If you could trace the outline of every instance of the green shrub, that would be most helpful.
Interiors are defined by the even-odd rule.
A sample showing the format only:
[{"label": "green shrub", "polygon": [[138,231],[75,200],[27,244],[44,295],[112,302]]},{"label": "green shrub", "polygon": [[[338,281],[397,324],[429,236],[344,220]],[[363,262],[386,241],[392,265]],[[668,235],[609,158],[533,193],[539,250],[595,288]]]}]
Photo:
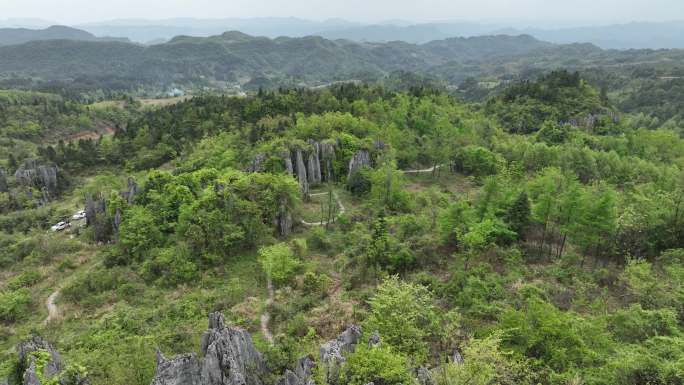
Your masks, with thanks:
[{"label": "green shrub", "polygon": [[483,147],[470,145],[460,149],[456,154],[454,161],[454,166],[458,171],[468,175],[478,176],[496,175],[502,162],[498,155]]},{"label": "green shrub", "polygon": [[522,310],[509,310],[501,315],[501,327],[508,331],[503,338],[506,346],[530,358],[540,360],[554,371],[559,373],[564,372],[572,368],[593,366],[597,364],[607,355],[612,343],[608,332],[599,318],[585,318],[571,312],[562,312],[552,305],[535,297],[528,299]]},{"label": "green shrub", "polygon": [[435,373],[435,380],[437,385],[456,385],[465,384],[478,385],[501,384],[536,384],[533,380],[534,375],[530,367],[523,361],[518,360],[500,348],[501,340],[500,336],[496,335],[481,339],[475,339],[468,341],[463,351],[464,362],[462,364],[450,363],[442,365]]},{"label": "green shrub", "polygon": [[371,177],[371,171],[368,167],[364,167],[358,170],[357,170],[351,174],[347,180],[347,189],[355,196],[360,197],[365,195],[370,192],[372,184]]},{"label": "green shrub", "polygon": [[659,336],[675,336],[680,334],[677,323],[677,314],[673,309],[644,310],[640,304],[635,304],[626,309],[622,309],[609,316],[608,327],[618,341],[630,343],[640,342],[652,337]]},{"label": "green shrub", "polygon": [[355,385],[365,385],[369,383],[373,383],[377,385],[389,385],[410,384],[414,382],[407,367],[408,362],[406,357],[393,351],[389,346],[383,345],[368,348],[366,345],[361,344],[353,354],[350,354],[341,369],[339,381],[340,384]]},{"label": "green shrub", "polygon": [[140,260],[153,248],[161,243],[162,239],[162,235],[154,221],[154,214],[148,209],[136,206],[126,212],[125,217],[120,227],[119,238],[119,244],[126,254],[136,259]]},{"label": "green shrub", "polygon": [[308,272],[304,274],[302,281],[302,289],[305,294],[310,295],[317,296],[323,294],[328,288],[331,282],[331,280],[329,276],[325,274],[317,274],[313,272]]},{"label": "green shrub", "polygon": [[32,286],[41,280],[42,276],[39,272],[31,270],[30,271],[26,271],[15,277],[9,281],[8,286],[9,289],[14,290],[25,287],[27,288]]},{"label": "green shrub", "polygon": [[438,316],[431,293],[423,286],[402,281],[398,277],[394,276],[387,279],[379,286],[376,294],[370,301],[371,312],[365,323],[365,330],[378,331],[384,342],[397,349],[397,351],[407,355],[417,362],[421,362],[427,358],[430,339],[438,332]]},{"label": "green shrub", "polygon": [[259,251],[259,261],[264,271],[270,279],[277,283],[285,283],[292,277],[295,271],[300,265],[300,261],[296,259],[295,255],[290,246],[285,243],[281,243],[266,247],[262,247]]},{"label": "green shrub", "polygon": [[0,321],[13,322],[24,318],[28,316],[28,312],[32,301],[29,290],[25,288],[11,291],[0,292]]},{"label": "green shrub", "polygon": [[311,249],[319,251],[323,251],[327,250],[331,247],[331,243],[328,235],[326,231],[323,227],[316,227],[309,231],[307,238],[307,243]]},{"label": "green shrub", "polygon": [[123,280],[118,270],[114,269],[99,269],[80,276],[73,280],[64,287],[61,292],[64,297],[74,302],[79,302],[86,298],[98,295],[98,294],[112,290],[118,287]]},{"label": "green shrub", "polygon": [[176,247],[172,248],[156,249],[150,253],[150,257],[142,264],[142,273],[145,278],[149,280],[154,280],[165,286],[175,286],[179,284],[191,282],[198,277],[198,266],[191,260],[190,253],[186,247]]}]

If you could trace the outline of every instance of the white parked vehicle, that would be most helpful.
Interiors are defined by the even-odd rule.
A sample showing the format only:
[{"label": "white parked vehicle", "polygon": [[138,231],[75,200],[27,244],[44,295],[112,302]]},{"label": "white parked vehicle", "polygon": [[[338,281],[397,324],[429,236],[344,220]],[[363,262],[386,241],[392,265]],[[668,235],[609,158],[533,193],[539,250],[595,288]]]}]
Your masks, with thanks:
[{"label": "white parked vehicle", "polygon": [[85,210],[80,210],[82,211],[79,211],[72,216],[72,219],[76,220],[80,220],[86,218],[86,214]]},{"label": "white parked vehicle", "polygon": [[52,226],[51,229],[53,231],[61,231],[69,227],[69,223],[62,221]]}]

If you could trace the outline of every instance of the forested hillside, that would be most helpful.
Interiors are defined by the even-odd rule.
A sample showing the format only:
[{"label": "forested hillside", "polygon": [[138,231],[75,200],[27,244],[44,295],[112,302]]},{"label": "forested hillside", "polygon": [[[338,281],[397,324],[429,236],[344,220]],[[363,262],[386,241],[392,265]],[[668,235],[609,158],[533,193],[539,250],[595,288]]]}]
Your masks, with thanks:
[{"label": "forested hillside", "polygon": [[42,30],[36,30],[21,28],[0,28],[0,46],[5,45],[23,44],[31,41],[44,40],[52,40],[65,39],[91,41],[97,40],[97,37],[85,31],[63,26],[52,26]]},{"label": "forested hillside", "polygon": [[111,89],[121,84],[121,89],[172,84],[217,86],[216,82],[246,85],[251,87],[306,84],[313,85],[338,80],[375,80],[392,71],[425,71],[432,66],[452,61],[480,61],[497,57],[523,54],[550,45],[526,36],[513,37],[503,36],[462,39],[457,38],[421,45],[415,45],[401,42],[360,44],[342,40],[333,41],[317,37],[271,39],[251,36],[234,31],[206,38],[179,36],[166,43],[147,47],[117,42],[92,42],[69,40],[31,42],[23,45],[0,47],[0,74],[8,78],[24,77],[38,81],[55,81],[76,79],[80,83]]},{"label": "forested hillside", "polygon": [[[684,380],[684,244],[682,199],[684,195],[684,142],[674,111],[649,110],[646,103],[629,104],[631,99],[651,97],[612,90],[608,81],[602,90],[576,72],[556,71],[492,88],[484,102],[466,102],[440,89],[414,86],[403,92],[366,84],[341,84],[319,89],[264,90],[246,97],[205,94],[162,107],[144,108],[132,99],[90,105],[54,95],[12,92],[0,99],[3,143],[27,143],[22,156],[8,150],[3,156],[0,189],[7,203],[0,214],[0,375],[13,385],[35,376],[64,383],[129,384],[365,384],[678,384]],[[251,47],[285,46],[334,50],[349,43],[311,39],[274,41],[233,34],[211,39],[178,38],[170,43],[178,54],[197,45]],[[68,143],[50,127],[73,127],[72,120],[112,121],[114,134]],[[60,219],[72,223],[63,230],[48,230]]]}]

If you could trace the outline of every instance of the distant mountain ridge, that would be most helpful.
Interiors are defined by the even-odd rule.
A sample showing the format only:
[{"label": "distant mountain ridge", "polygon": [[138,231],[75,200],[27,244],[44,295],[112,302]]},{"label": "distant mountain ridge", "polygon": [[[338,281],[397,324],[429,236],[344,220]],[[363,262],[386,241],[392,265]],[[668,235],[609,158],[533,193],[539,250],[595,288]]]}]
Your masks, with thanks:
[{"label": "distant mountain ridge", "polygon": [[0,46],[0,85],[44,88],[47,84],[51,89],[114,90],[143,88],[166,89],[173,87],[206,87],[218,89],[239,86],[249,89],[281,87],[313,87],[340,81],[377,81],[398,72],[409,72],[446,85],[459,85],[468,78],[490,77],[508,79],[557,68],[580,71],[592,68],[603,68],[612,71],[647,65],[654,70],[670,71],[674,63],[684,62],[684,50],[605,50],[589,43],[560,45],[542,41],[528,35],[510,36],[504,35],[441,39],[422,44],[413,44],[400,41],[384,42],[356,42],[344,39],[330,40],[318,36],[269,38],[254,36],[235,30],[208,37],[177,36],[165,43],[147,46],[117,41],[52,40],[32,41],[24,44]]},{"label": "distant mountain ridge", "polygon": [[397,21],[375,24],[365,24],[336,19],[335,20],[315,21],[296,18],[270,18],[234,19],[115,20],[106,22],[77,25],[76,27],[90,32],[98,36],[124,36],[136,42],[166,41],[178,35],[183,35],[203,37],[219,34],[227,30],[239,30],[249,34],[274,38],[281,36],[298,37],[314,35],[333,40],[340,39],[352,40],[358,42],[380,42],[401,41],[417,44],[454,37],[466,37],[503,34],[513,35],[528,34],[540,40],[561,44],[580,43],[591,43],[605,49],[684,48],[684,21],[660,22],[641,22],[593,26],[553,26],[549,23],[544,27],[502,22],[486,23],[459,21],[416,23]]},{"label": "distant mountain ridge", "polygon": [[430,68],[454,62],[474,62],[524,54],[554,45],[526,36],[497,36],[447,39],[419,45],[402,42],[378,43],[359,43],[346,40],[330,40],[314,36],[299,38],[284,37],[273,39],[248,35],[238,31],[230,31],[217,36],[205,37],[177,36],[167,43],[147,46],[118,42],[66,40],[34,41],[23,44],[0,47],[0,76],[20,75],[50,81],[89,78],[96,78],[106,81],[123,78],[146,84],[176,83],[225,82],[232,84],[269,85],[273,82],[288,82],[292,84],[306,84],[353,79],[374,79],[394,71],[427,72]]},{"label": "distant mountain ridge", "polygon": [[497,31],[506,34],[529,34],[539,39],[560,44],[565,44],[577,42],[588,42],[603,48],[618,49],[653,49],[684,48],[684,21],[674,21],[670,22],[637,22],[604,26],[592,26],[556,29],[536,29],[532,28],[520,29],[510,28]]},{"label": "distant mountain ridge", "polygon": [[98,37],[86,31],[70,27],[55,25],[42,29],[14,28],[0,28],[0,46],[5,45],[11,45],[22,44],[33,41],[58,40],[98,41],[109,41],[114,40],[125,41],[128,39],[122,38],[118,38]]}]

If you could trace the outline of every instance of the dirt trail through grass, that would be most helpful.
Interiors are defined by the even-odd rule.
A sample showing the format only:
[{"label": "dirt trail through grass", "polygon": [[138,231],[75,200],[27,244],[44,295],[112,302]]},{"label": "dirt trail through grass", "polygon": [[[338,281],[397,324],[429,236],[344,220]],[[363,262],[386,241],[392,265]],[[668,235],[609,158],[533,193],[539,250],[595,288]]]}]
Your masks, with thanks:
[{"label": "dirt trail through grass", "polygon": [[48,311],[48,316],[43,323],[47,325],[47,324],[56,319],[59,315],[59,311],[55,301],[59,294],[59,290],[56,290],[48,297],[45,303]]},{"label": "dirt trail through grass", "polygon": [[268,309],[272,304],[274,300],[274,290],[272,282],[269,278],[267,283],[268,291],[268,300],[267,298],[265,309],[261,316],[261,331],[263,335],[270,344],[273,344],[274,342],[272,334],[269,328],[270,316]]}]

